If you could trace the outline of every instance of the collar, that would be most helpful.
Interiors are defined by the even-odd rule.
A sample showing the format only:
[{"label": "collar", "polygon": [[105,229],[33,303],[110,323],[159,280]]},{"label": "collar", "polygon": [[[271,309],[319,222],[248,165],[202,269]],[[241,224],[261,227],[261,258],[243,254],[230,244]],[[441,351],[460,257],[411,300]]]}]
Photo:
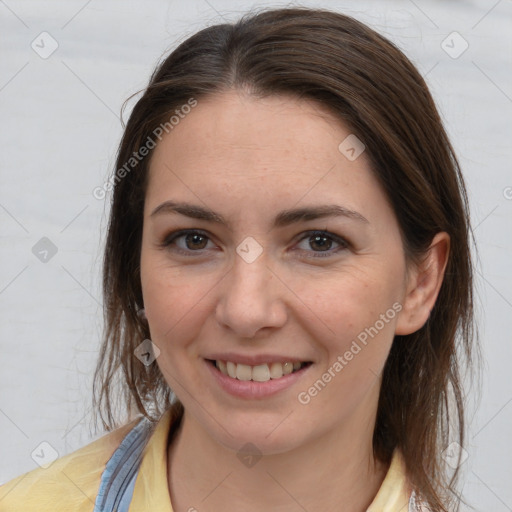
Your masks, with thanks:
[{"label": "collar", "polygon": [[[168,486],[167,453],[168,440],[173,422],[172,409],[166,411],[158,422],[147,444],[135,484],[132,500],[130,505],[129,512],[138,512],[142,510],[154,510],[160,512],[173,512]],[[367,512],[404,512],[408,510],[410,501],[410,493],[407,483],[404,461],[399,451],[394,451],[390,466],[381,486]]]}]

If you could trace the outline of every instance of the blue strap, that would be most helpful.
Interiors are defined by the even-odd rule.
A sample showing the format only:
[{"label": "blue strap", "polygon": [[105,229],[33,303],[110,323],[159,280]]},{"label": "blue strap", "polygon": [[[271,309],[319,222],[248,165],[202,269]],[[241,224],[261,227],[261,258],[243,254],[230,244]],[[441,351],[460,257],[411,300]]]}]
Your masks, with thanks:
[{"label": "blue strap", "polygon": [[117,508],[117,512],[128,512],[132,500],[136,479],[139,471],[133,473],[133,475],[125,490],[120,499],[119,504]]},{"label": "blue strap", "polygon": [[142,459],[143,451],[153,430],[153,424],[144,416],[131,431],[124,438],[107,463],[101,478],[98,494],[96,498],[94,512],[127,512],[132,498],[135,482]]}]

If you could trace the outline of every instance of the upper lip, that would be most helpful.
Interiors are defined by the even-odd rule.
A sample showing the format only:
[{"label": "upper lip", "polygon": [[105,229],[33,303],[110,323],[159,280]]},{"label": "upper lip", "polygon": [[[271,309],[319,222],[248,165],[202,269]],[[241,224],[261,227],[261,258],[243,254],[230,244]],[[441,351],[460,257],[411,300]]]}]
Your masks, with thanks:
[{"label": "upper lip", "polygon": [[247,355],[232,353],[215,353],[204,357],[205,359],[214,360],[229,361],[238,364],[243,364],[251,366],[255,366],[267,363],[272,363],[276,362],[280,363],[291,362],[309,362],[312,360],[305,358],[300,358],[289,356],[274,354],[267,354]]}]

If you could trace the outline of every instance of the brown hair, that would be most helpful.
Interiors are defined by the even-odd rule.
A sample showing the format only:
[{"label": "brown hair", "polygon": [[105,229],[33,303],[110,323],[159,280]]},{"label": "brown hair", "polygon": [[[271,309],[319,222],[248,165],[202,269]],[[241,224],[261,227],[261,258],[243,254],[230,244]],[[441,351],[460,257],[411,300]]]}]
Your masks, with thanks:
[{"label": "brown hair", "polygon": [[[287,8],[247,14],[234,24],[221,24],[204,29],[183,42],[156,68],[145,91],[132,110],[118,151],[116,169],[120,169],[153,137],[158,126],[167,123],[175,110],[191,101],[232,89],[243,89],[258,97],[280,94],[315,100],[333,112],[365,145],[373,169],[392,205],[400,227],[408,263],[420,260],[437,232],[445,231],[451,236],[450,253],[440,294],[426,324],[412,335],[396,336],[384,369],[373,441],[375,456],[386,464],[397,447],[403,455],[411,485],[433,512],[459,509],[455,495],[458,472],[447,475],[441,453],[451,439],[464,444],[464,406],[459,357],[471,364],[474,340],[472,274],[469,215],[466,192],[460,168],[427,86],[418,71],[395,45],[368,27],[350,17],[332,11],[303,8]],[[136,313],[143,307],[140,276],[140,255],[146,182],[150,157],[138,160],[121,178],[116,174],[104,259],[105,335],[95,376],[94,403],[107,430],[115,425],[114,400],[123,411],[137,411],[155,420],[172,405],[174,397],[156,364],[146,367],[134,356],[134,349],[149,335],[148,326]]]}]

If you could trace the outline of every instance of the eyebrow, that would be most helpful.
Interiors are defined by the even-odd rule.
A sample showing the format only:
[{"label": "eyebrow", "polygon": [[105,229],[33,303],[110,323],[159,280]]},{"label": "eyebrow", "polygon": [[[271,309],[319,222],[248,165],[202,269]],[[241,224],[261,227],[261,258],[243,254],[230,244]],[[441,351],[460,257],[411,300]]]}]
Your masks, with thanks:
[{"label": "eyebrow", "polygon": [[[355,220],[362,223],[370,224],[368,220],[357,211],[351,210],[339,205],[321,205],[317,206],[307,207],[285,210],[278,213],[274,220],[274,228],[284,227],[302,221],[308,221],[328,217],[343,217]],[[229,224],[223,216],[207,208],[189,203],[166,201],[155,208],[150,215],[152,217],[163,214],[176,213],[192,218],[212,222],[223,225],[229,226]]]}]

